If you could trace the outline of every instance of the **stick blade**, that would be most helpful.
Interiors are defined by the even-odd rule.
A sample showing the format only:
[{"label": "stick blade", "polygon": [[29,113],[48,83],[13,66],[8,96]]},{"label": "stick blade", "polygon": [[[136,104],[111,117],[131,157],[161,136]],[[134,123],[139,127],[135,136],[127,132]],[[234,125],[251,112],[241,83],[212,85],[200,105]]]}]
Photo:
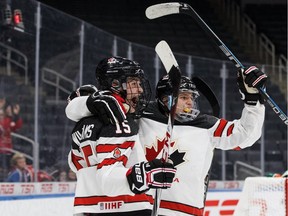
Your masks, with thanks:
[{"label": "stick blade", "polygon": [[178,67],[178,64],[176,60],[170,47],[166,41],[162,40],[156,45],[155,50],[160,59],[164,66],[167,73],[169,73],[169,72],[173,66]]},{"label": "stick blade", "polygon": [[170,47],[166,41],[162,40],[156,45],[155,50],[164,66],[167,73],[168,74],[171,81],[172,89],[172,99],[168,104],[169,110],[170,108],[170,113],[173,117],[172,123],[174,120],[174,116],[175,114],[177,101],[178,97],[178,93],[180,85],[181,79],[181,71],[173,53]]},{"label": "stick blade", "polygon": [[172,14],[177,14],[180,12],[180,8],[181,4],[177,2],[172,2],[170,3],[166,3],[156,4],[148,7],[145,12],[147,18],[150,19],[155,19],[164,16]]},{"label": "stick blade", "polygon": [[172,51],[170,47],[166,41],[162,40],[156,45],[155,50],[162,62],[169,77],[171,83],[172,89],[172,95],[171,100],[168,100],[168,106],[170,110],[169,119],[171,118],[172,126],[174,122],[174,116],[175,114],[178,97],[179,89],[181,81],[181,71]]},{"label": "stick blade", "polygon": [[220,105],[218,100],[215,94],[209,86],[204,80],[199,77],[193,77],[192,80],[195,84],[197,89],[205,96],[209,103],[212,108],[213,114],[215,117],[219,118],[220,114]]}]

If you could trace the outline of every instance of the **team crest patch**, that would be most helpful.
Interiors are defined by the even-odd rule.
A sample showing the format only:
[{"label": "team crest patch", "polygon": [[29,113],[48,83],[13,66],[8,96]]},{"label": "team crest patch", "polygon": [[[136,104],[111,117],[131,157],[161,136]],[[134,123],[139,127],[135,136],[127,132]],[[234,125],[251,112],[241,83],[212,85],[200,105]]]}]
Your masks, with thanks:
[{"label": "team crest patch", "polygon": [[113,58],[109,58],[107,61],[108,64],[113,64],[117,62],[117,60],[116,59],[112,57]]},{"label": "team crest patch", "polygon": [[119,148],[117,148],[115,149],[113,154],[114,158],[119,158],[121,155],[121,150],[120,152]]}]

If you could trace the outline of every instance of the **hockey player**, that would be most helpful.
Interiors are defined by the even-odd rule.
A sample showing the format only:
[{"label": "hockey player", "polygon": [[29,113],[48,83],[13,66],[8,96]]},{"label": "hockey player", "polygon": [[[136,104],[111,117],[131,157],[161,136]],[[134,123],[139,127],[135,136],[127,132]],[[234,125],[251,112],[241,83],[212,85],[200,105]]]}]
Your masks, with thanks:
[{"label": "hockey player", "polygon": [[[212,161],[214,149],[220,149],[224,150],[235,149],[242,149],[252,145],[260,138],[263,124],[265,108],[262,100],[258,92],[255,87],[263,85],[267,79],[266,75],[254,67],[251,67],[244,71],[239,71],[238,84],[245,103],[241,118],[233,121],[229,121],[212,116],[200,114],[197,104],[197,98],[199,94],[193,82],[186,77],[182,77],[181,81],[172,139],[170,157],[177,169],[176,175],[172,187],[162,192],[159,215],[170,216],[204,215],[204,211],[207,182],[207,177]],[[165,76],[158,83],[156,88],[157,102],[148,106],[139,122],[139,129],[140,141],[145,144],[146,158],[149,160],[161,157],[159,152],[162,148],[164,143],[168,112],[167,107],[167,96],[171,93],[169,77]]]},{"label": "hockey player", "polygon": [[[225,150],[232,149],[240,149],[248,147],[254,144],[260,137],[264,119],[265,109],[262,99],[256,87],[264,85],[267,79],[266,75],[255,67],[253,66],[245,70],[238,71],[238,76],[237,81],[244,105],[241,118],[233,121],[229,121],[211,116],[201,114],[197,104],[197,98],[199,94],[193,82],[188,77],[182,77],[179,94],[172,140],[171,139],[170,158],[178,169],[176,174],[172,187],[162,192],[159,215],[168,216],[174,216],[203,215],[207,185],[207,175],[211,165],[214,148]],[[168,110],[166,106],[167,100],[167,96],[171,93],[169,77],[165,76],[158,82],[156,90],[157,102],[151,103],[139,120],[139,133],[141,142],[144,146],[146,154],[146,158],[150,160],[161,157],[161,150],[164,144],[167,125]]]},{"label": "hockey player", "polygon": [[[149,101],[150,95],[150,91],[147,81],[144,77],[144,73],[139,64],[133,61],[119,57],[104,58],[98,65],[96,71],[96,77],[100,84],[101,89],[111,91],[113,95],[108,95],[107,97],[116,99],[126,117],[125,121],[105,124],[96,116],[85,117],[76,123],[72,133],[72,148],[69,155],[69,166],[77,175],[77,183],[74,202],[74,214],[84,213],[89,215],[102,216],[118,215],[133,216],[150,216],[153,201],[152,197],[145,193],[150,188],[160,188],[165,189],[170,187],[174,177],[176,170],[171,163],[165,163],[158,159],[147,162],[144,153],[143,149],[139,141],[138,130],[138,125],[135,123],[133,114],[140,114]],[[76,96],[84,95],[88,92],[88,96],[92,91],[87,91],[87,86],[83,86],[70,96],[68,101],[71,103]],[[90,103],[98,103],[98,96],[104,92],[95,92],[89,96]]]}]

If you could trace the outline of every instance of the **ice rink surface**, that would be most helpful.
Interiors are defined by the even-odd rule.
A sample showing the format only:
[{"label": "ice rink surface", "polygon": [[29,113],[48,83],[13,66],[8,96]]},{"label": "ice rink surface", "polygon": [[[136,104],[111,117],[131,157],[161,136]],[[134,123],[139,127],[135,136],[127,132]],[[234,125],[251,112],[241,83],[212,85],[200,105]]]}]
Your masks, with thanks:
[{"label": "ice rink surface", "polygon": [[73,214],[73,196],[68,197],[47,198],[31,199],[17,200],[1,201],[0,204],[0,215],[5,216],[72,216]]}]

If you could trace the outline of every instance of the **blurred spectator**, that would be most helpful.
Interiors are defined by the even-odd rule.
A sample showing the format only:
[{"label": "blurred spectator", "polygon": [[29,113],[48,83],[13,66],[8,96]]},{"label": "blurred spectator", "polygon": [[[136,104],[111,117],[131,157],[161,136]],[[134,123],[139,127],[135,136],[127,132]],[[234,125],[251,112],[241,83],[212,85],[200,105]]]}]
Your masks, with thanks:
[{"label": "blurred spectator", "polygon": [[[50,174],[43,170],[38,170],[37,175],[37,182],[49,182],[54,180],[52,176]],[[35,174],[34,169],[32,165],[28,165],[27,168],[30,172],[32,177],[32,181],[36,180],[35,179],[34,174],[34,172]]]},{"label": "blurred spectator", "polygon": [[66,182],[67,180],[67,172],[64,170],[62,170],[59,174],[59,182]]},{"label": "blurred spectator", "polygon": [[59,182],[63,182],[76,181],[76,175],[70,168],[68,171],[64,170],[60,171],[58,179]]},{"label": "blurred spectator", "polygon": [[26,163],[26,159],[24,155],[20,153],[15,153],[12,158],[11,161],[12,169],[9,173],[8,175],[7,182],[31,182],[32,180],[32,174],[30,170],[28,168]]},{"label": "blurred spectator", "polygon": [[269,172],[265,173],[264,177],[265,176],[266,177],[272,177],[277,178],[278,177],[282,177],[282,174],[278,173],[274,173]]},{"label": "blurred spectator", "polygon": [[76,174],[70,169],[69,168],[67,181],[77,181]]},{"label": "blurred spectator", "polygon": [[2,168],[7,169],[10,161],[13,147],[12,141],[11,132],[15,132],[17,129],[21,128],[23,123],[21,118],[19,114],[20,112],[20,107],[18,104],[11,106],[13,105],[7,105],[6,100],[4,97],[0,98],[0,110],[0,160]]}]

